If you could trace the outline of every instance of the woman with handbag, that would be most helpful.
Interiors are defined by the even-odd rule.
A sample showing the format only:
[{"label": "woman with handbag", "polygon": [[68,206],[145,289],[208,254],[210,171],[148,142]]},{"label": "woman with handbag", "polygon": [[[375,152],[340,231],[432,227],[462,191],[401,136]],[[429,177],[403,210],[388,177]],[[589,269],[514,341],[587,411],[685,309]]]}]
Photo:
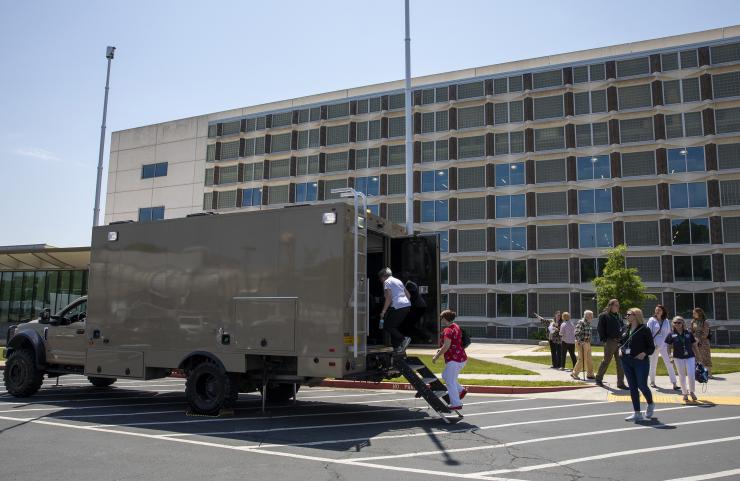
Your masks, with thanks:
[{"label": "woman with handbag", "polygon": [[463,336],[461,328],[455,323],[456,313],[450,310],[445,310],[440,314],[440,318],[443,329],[440,341],[441,346],[431,360],[434,364],[440,356],[444,356],[445,366],[442,376],[446,384],[450,401],[450,409],[454,411],[462,409],[462,403],[461,399],[465,397],[467,391],[458,384],[458,376],[460,372],[465,366],[467,360],[467,356],[463,344]]},{"label": "woman with handbag", "polygon": [[[695,352],[697,348],[697,342],[692,333],[685,328],[685,321],[681,316],[675,316],[672,321],[673,327],[671,334],[665,340],[667,346],[672,347],[672,358],[677,368],[684,402],[688,401],[689,394],[694,402],[698,399],[695,394],[695,378],[694,374],[695,368]],[[688,376],[688,390],[686,381]]]},{"label": "woman with handbag", "polygon": [[711,334],[709,322],[707,321],[705,313],[702,308],[695,307],[692,312],[693,320],[691,326],[692,333],[697,342],[697,348],[695,352],[696,362],[703,365],[707,370],[711,379],[711,372],[712,364],[710,343],[711,339]]}]

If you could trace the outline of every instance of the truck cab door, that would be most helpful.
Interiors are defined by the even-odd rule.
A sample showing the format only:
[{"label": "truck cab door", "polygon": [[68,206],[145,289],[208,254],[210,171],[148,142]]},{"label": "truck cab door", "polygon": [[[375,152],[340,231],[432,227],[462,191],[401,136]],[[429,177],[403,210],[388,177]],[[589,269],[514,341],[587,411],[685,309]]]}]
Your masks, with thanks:
[{"label": "truck cab door", "polygon": [[87,339],[85,335],[86,323],[87,299],[81,299],[71,304],[50,320],[50,324],[45,328],[44,333],[47,355],[47,361],[51,364],[57,364],[75,366],[83,366],[85,362]]},{"label": "truck cab door", "polygon": [[439,337],[439,319],[441,291],[440,284],[440,261],[439,238],[437,234],[420,235],[391,239],[391,248],[390,265],[395,277],[399,279],[405,284],[410,280],[417,285],[422,302],[415,303],[412,295],[412,310],[401,327],[401,331],[406,335],[412,338],[412,344],[437,344]]}]

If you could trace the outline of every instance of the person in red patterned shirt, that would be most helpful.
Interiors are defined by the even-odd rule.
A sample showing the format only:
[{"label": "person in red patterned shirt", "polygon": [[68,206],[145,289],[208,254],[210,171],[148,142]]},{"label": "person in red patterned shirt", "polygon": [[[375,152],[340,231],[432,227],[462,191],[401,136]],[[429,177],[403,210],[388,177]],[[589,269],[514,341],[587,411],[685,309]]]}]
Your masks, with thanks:
[{"label": "person in red patterned shirt", "polygon": [[445,310],[440,315],[441,324],[444,328],[440,340],[440,348],[434,356],[431,362],[435,363],[440,356],[444,356],[446,365],[444,370],[442,376],[447,386],[451,410],[458,410],[462,409],[462,404],[461,399],[465,397],[467,391],[458,384],[458,376],[460,372],[465,366],[467,360],[467,356],[462,344],[462,333],[461,329],[454,321],[456,317],[456,312],[449,310]]}]

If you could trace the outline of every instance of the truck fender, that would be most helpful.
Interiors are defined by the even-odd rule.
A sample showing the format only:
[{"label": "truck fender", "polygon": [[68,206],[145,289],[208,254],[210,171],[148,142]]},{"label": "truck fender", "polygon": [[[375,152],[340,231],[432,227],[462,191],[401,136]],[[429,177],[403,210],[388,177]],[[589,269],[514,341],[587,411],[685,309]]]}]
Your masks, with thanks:
[{"label": "truck fender", "polygon": [[209,360],[216,364],[223,372],[227,372],[223,363],[215,354],[205,351],[194,351],[185,356],[178,365],[178,369],[184,370],[184,371],[206,360]]},{"label": "truck fender", "polygon": [[6,357],[9,357],[13,350],[18,349],[30,349],[33,353],[37,369],[43,370],[46,365],[46,352],[43,340],[37,332],[33,331],[23,331],[14,335],[7,344],[7,350]]}]

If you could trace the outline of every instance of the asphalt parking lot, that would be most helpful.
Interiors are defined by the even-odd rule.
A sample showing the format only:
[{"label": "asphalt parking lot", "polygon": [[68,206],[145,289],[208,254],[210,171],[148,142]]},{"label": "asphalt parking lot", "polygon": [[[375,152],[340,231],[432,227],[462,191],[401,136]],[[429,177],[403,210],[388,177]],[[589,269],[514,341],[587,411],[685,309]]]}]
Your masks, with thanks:
[{"label": "asphalt parking lot", "polygon": [[628,403],[548,397],[468,395],[464,409],[465,419],[451,426],[430,415],[423,401],[414,398],[411,392],[346,390],[322,388],[301,389],[296,402],[271,407],[267,416],[261,413],[258,395],[241,395],[233,416],[214,418],[185,416],[184,380],[120,381],[110,390],[93,389],[82,376],[66,376],[57,387],[49,380],[35,397],[19,400],[0,391],[0,480],[132,480],[235,479],[290,480],[350,479],[355,480],[448,478],[546,480],[663,480],[740,479],[740,406],[658,404],[654,420],[636,425],[622,420],[632,409]]}]

